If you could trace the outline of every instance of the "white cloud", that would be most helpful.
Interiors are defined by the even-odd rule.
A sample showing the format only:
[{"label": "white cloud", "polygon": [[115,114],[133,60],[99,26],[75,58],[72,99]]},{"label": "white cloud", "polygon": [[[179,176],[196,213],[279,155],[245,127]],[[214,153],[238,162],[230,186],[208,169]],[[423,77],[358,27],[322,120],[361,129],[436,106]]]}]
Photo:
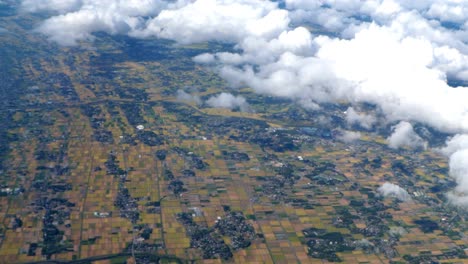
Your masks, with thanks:
[{"label": "white cloud", "polygon": [[193,58],[193,60],[197,63],[203,64],[207,64],[214,63],[215,62],[215,58],[213,54],[205,53],[198,55]]},{"label": "white cloud", "polygon": [[55,11],[59,13],[64,13],[76,10],[83,4],[83,0],[23,0],[21,4],[21,10],[28,12],[51,11]]},{"label": "white cloud", "polygon": [[391,148],[397,149],[401,147],[420,148],[426,148],[427,144],[421,137],[415,133],[411,124],[405,121],[401,121],[400,123],[393,127],[393,132],[390,137],[387,138],[388,144]]},{"label": "white cloud", "polygon": [[468,135],[464,134],[465,135],[458,134],[446,141],[446,147],[439,149],[441,152],[447,156],[450,156],[456,152],[463,149],[468,149]]},{"label": "white cloud", "polygon": [[345,112],[346,116],[346,120],[349,125],[359,124],[361,126],[366,129],[371,129],[375,122],[376,122],[376,118],[374,116],[356,112],[353,107],[349,107]]},{"label": "white cloud", "polygon": [[[221,63],[220,74],[234,86],[248,85],[258,92],[316,102],[347,100],[353,102],[368,102],[378,105],[389,121],[396,121],[404,119],[422,122],[446,132],[468,131],[468,95],[463,90],[450,88],[446,82],[446,73],[442,71],[448,65],[442,64],[437,68],[433,66],[438,60],[434,57],[435,51],[430,41],[419,38],[402,36],[390,28],[373,25],[361,31],[352,40],[333,39],[326,37],[316,37],[311,46],[318,49],[315,56],[305,56],[289,51],[278,54],[271,52],[269,58],[274,61],[253,66],[245,62],[243,68]],[[451,67],[451,72],[456,72],[456,67]]]},{"label": "white cloud", "polygon": [[202,101],[199,96],[193,95],[190,94],[182,90],[178,90],[176,96],[177,100],[184,102],[190,103],[194,103],[198,105],[199,105],[203,102]]},{"label": "white cloud", "polygon": [[361,134],[360,132],[348,131],[342,131],[341,135],[337,136],[337,139],[342,141],[346,143],[350,143],[360,139],[361,138]]},{"label": "white cloud", "polygon": [[249,111],[249,105],[244,97],[240,96],[235,96],[229,93],[221,93],[221,94],[209,98],[205,103],[211,107],[232,109],[239,108],[242,112],[246,112]]},{"label": "white cloud", "polygon": [[291,9],[297,9],[314,10],[320,8],[322,4],[320,1],[316,1],[312,0],[313,1],[307,0],[285,0],[286,5]]},{"label": "white cloud", "polygon": [[42,22],[36,30],[48,36],[50,40],[54,41],[62,45],[76,45],[77,41],[93,39],[92,33],[102,31],[112,34],[129,34],[134,31],[143,26],[144,16],[150,16],[158,14],[161,9],[170,6],[163,1],[153,0],[132,0],[128,1],[110,0],[68,0],[64,1],[60,0],[41,0],[37,1],[25,0],[22,3],[22,9],[29,12],[50,11],[56,12],[59,14]]},{"label": "white cloud", "polygon": [[468,5],[460,3],[464,1],[438,1],[432,4],[427,12],[427,15],[432,18],[436,18],[444,21],[460,23],[464,23],[468,18]]},{"label": "white cloud", "polygon": [[157,16],[147,22],[144,29],[135,31],[133,35],[141,37],[155,36],[172,39],[182,43],[191,43],[212,40],[238,42],[248,36],[271,38],[279,34],[287,28],[289,23],[288,15],[287,11],[277,9],[276,4],[268,1],[250,0],[232,1],[234,0],[197,0],[176,9],[168,9],[164,10]]},{"label": "white cloud", "polygon": [[449,173],[452,178],[454,178],[457,183],[457,187],[453,191],[449,192],[447,196],[450,202],[454,204],[459,206],[468,207],[468,134],[458,134],[453,137],[447,141],[447,146],[438,150],[449,157]]},{"label": "white cloud", "polygon": [[449,172],[450,176],[454,178],[457,183],[457,187],[453,191],[449,192],[447,196],[450,202],[458,206],[468,207],[468,139],[468,135],[464,134],[465,135],[457,135],[455,136],[447,142],[447,147],[442,149],[442,153],[443,153],[449,156],[449,164],[450,170]]},{"label": "white cloud", "polygon": [[225,77],[233,86],[245,84],[253,88],[258,92],[272,95],[304,100],[309,99],[316,102],[321,102],[332,101],[336,98],[340,97],[342,98],[346,97],[345,90],[347,84],[339,82],[326,62],[314,57],[307,57],[299,56],[291,52],[285,52],[274,62],[258,66],[255,70],[253,66],[247,65],[241,68],[224,65],[220,71],[221,76]]},{"label": "white cloud", "polygon": [[455,190],[456,192],[461,193],[468,195],[468,149],[463,149],[456,152],[450,156],[449,164],[450,168],[450,175],[455,179],[458,184]]},{"label": "white cloud", "polygon": [[336,78],[344,79],[348,85],[346,94],[340,91],[336,95],[336,89],[330,91],[333,98],[338,98],[344,94],[351,100],[372,102],[380,106],[389,120],[411,119],[427,123],[441,130],[459,131],[468,129],[468,107],[463,101],[468,99],[468,95],[460,90],[450,88],[446,83],[445,74],[439,70],[430,67],[434,61],[432,44],[427,40],[414,37],[404,37],[389,28],[372,25],[367,29],[363,30],[357,34],[354,39],[349,40],[327,39],[329,38],[317,39],[321,47],[317,53],[320,60],[328,62]]},{"label": "white cloud", "polygon": [[458,206],[466,208],[468,207],[468,195],[465,193],[461,193],[452,191],[447,194],[447,197],[450,202],[455,205]]},{"label": "white cloud", "polygon": [[[220,62],[230,64],[250,63],[259,64],[264,64],[273,62],[280,56],[286,52],[290,52],[299,55],[312,55],[312,36],[310,32],[303,27],[299,27],[292,30],[285,30],[275,38],[269,40],[264,38],[260,38],[255,36],[251,36],[247,37],[240,42],[237,47],[243,50],[242,55],[235,54],[217,53]],[[227,56],[239,56],[239,59],[234,63],[224,59],[222,56]]]},{"label": "white cloud", "polygon": [[385,197],[393,197],[398,199],[402,201],[407,201],[411,200],[411,198],[407,191],[395,184],[387,182],[385,182],[382,186],[378,188],[378,192]]}]

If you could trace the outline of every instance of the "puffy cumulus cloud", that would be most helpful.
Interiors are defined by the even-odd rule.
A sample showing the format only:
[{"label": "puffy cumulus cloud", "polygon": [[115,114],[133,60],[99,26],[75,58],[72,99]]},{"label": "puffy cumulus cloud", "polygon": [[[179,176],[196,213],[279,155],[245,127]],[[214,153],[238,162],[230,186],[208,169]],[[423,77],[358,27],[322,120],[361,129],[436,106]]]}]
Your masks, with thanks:
[{"label": "puffy cumulus cloud", "polygon": [[468,206],[468,195],[465,193],[461,193],[452,191],[452,192],[447,193],[447,197],[450,202],[455,205],[458,206],[465,208],[467,208]]},{"label": "puffy cumulus cloud", "polygon": [[77,41],[93,39],[92,33],[100,31],[106,32],[112,34],[129,34],[135,31],[142,26],[144,21],[143,17],[150,16],[158,14],[161,9],[171,6],[164,1],[152,0],[132,0],[128,1],[118,0],[42,0],[36,1],[24,0],[22,3],[22,10],[33,12],[46,11],[52,11],[58,14],[42,22],[37,29],[37,31],[46,35],[52,40],[62,45],[76,45]]},{"label": "puffy cumulus cloud", "polygon": [[212,107],[219,108],[235,109],[239,107],[240,111],[245,112],[249,111],[250,107],[245,98],[241,96],[235,96],[229,93],[224,93],[224,92],[216,96],[210,97],[206,102],[206,104]]},{"label": "puffy cumulus cloud", "polygon": [[349,84],[345,92],[335,89],[329,90],[333,98],[340,98],[344,93],[350,101],[365,101],[377,104],[389,120],[409,119],[423,122],[444,131],[459,131],[468,129],[468,107],[464,102],[467,98],[468,94],[460,89],[453,89],[447,85],[445,73],[431,66],[435,63],[432,43],[424,38],[405,37],[391,29],[373,24],[368,28],[359,32],[352,40],[346,40],[325,38],[315,39],[321,44],[316,56],[328,63],[333,75]]},{"label": "puffy cumulus cloud", "polygon": [[[443,48],[436,49],[429,40],[417,37],[406,37],[393,29],[373,24],[359,32],[353,39],[347,40],[319,36],[314,39],[309,48],[317,50],[313,57],[289,50],[277,53],[270,49],[262,49],[263,53],[270,53],[269,60],[259,64],[254,60],[245,60],[251,53],[247,52],[230,58],[228,63],[226,59],[219,59],[217,53],[209,58],[212,62],[220,62],[220,74],[234,86],[247,85],[254,88],[257,92],[299,99],[303,101],[320,102],[347,100],[353,102],[370,102],[379,106],[389,121],[396,121],[404,119],[422,122],[446,132],[468,131],[468,106],[465,102],[468,98],[468,94],[461,89],[452,89],[447,83],[447,73],[442,70],[454,72],[462,68],[460,65],[436,64],[440,62],[452,62],[456,60],[437,58],[433,55]],[[459,57],[455,52],[453,57]]]},{"label": "puffy cumulus cloud", "polygon": [[215,62],[215,56],[212,54],[208,53],[205,53],[198,55],[193,58],[194,62],[202,64],[210,64]]},{"label": "puffy cumulus cloud", "polygon": [[[292,22],[299,23],[306,21],[317,27],[321,27],[345,38],[352,39],[355,34],[375,23],[380,26],[387,27],[405,37],[417,36],[427,39],[440,47],[446,46],[462,50],[466,54],[468,35],[466,24],[468,17],[468,1],[446,1],[442,0],[422,1],[387,0],[352,1],[341,1],[331,0],[315,1],[287,0],[286,5],[290,9]],[[455,72],[450,72],[450,77],[466,79],[466,74],[460,74],[467,69],[467,64],[465,59],[463,65],[459,65]],[[437,57],[444,55],[439,53]],[[444,60],[443,56],[440,61]]]},{"label": "puffy cumulus cloud", "polygon": [[62,13],[73,11],[78,9],[83,4],[83,0],[23,0],[20,6],[21,10],[28,12],[51,11]]},{"label": "puffy cumulus cloud", "polygon": [[176,96],[177,100],[180,101],[190,103],[194,103],[198,105],[199,105],[203,102],[202,101],[199,96],[195,95],[192,95],[182,90],[178,90]]},{"label": "puffy cumulus cloud", "polygon": [[464,23],[468,18],[468,5],[466,5],[465,1],[460,1],[453,0],[449,1],[437,1],[431,5],[429,7],[427,14],[429,17],[438,19],[442,21],[452,22],[459,23]]},{"label": "puffy cumulus cloud", "polygon": [[358,124],[362,127],[366,129],[371,129],[375,122],[376,122],[376,118],[374,116],[365,114],[361,114],[355,111],[353,107],[349,107],[345,112],[346,118],[347,123],[350,125]]},{"label": "puffy cumulus cloud", "polygon": [[348,131],[342,131],[340,135],[337,136],[337,139],[342,141],[346,143],[350,143],[360,139],[361,138],[361,134],[360,132]]},{"label": "puffy cumulus cloud", "polygon": [[398,199],[402,201],[407,201],[411,200],[411,198],[407,191],[395,184],[387,182],[384,183],[384,184],[377,189],[379,193],[385,197],[393,197]]},{"label": "puffy cumulus cloud", "polygon": [[312,55],[313,48],[312,46],[313,42],[311,33],[304,27],[298,27],[292,30],[286,30],[280,34],[276,38],[268,39],[255,36],[249,36],[242,40],[236,47],[243,51],[242,54],[223,52],[216,53],[214,59],[219,63],[230,65],[251,64],[262,65],[273,62],[280,56],[287,52],[297,55]]},{"label": "puffy cumulus cloud", "polygon": [[450,175],[456,180],[458,184],[455,190],[460,193],[465,193],[463,194],[468,195],[468,176],[467,178],[468,172],[468,149],[463,149],[456,152],[450,156],[449,167],[450,165]]},{"label": "puffy cumulus cloud", "polygon": [[316,56],[306,56],[287,51],[278,55],[272,62],[256,65],[245,64],[241,67],[225,64],[220,67],[220,73],[235,86],[247,85],[262,93],[301,99],[308,98],[316,102],[347,100],[354,102],[370,102],[379,106],[390,121],[408,119],[423,122],[444,131],[454,132],[468,129],[468,107],[465,103],[468,96],[462,89],[453,89],[447,85],[445,73],[434,66],[434,50],[430,41],[414,37],[405,37],[389,28],[373,25],[358,33],[352,40],[335,39],[324,37],[316,37],[312,46],[317,48]]},{"label": "puffy cumulus cloud", "polygon": [[464,134],[458,134],[448,140],[447,139],[446,146],[443,148],[439,149],[439,151],[447,156],[450,156],[459,150],[468,149],[468,135]]},{"label": "puffy cumulus cloud", "polygon": [[[115,11],[117,16],[134,16],[132,17],[145,16],[155,14],[155,11],[159,11],[163,8],[169,8],[172,6],[177,6],[177,4],[169,5],[169,1],[153,0],[74,0],[22,0],[21,5],[21,10],[30,12],[49,11],[54,11],[61,15],[73,13],[86,10],[94,12],[98,14],[106,11]],[[183,2],[184,1],[179,1],[176,3]]]},{"label": "puffy cumulus cloud", "polygon": [[319,1],[317,1],[311,0],[313,1],[307,0],[285,0],[285,3],[287,7],[294,10],[296,9],[315,10],[321,7],[323,2]]},{"label": "puffy cumulus cloud", "polygon": [[92,39],[92,33],[102,31],[112,34],[127,34],[131,36],[143,38],[148,37],[158,37],[172,39],[184,44],[207,41],[239,42],[248,37],[255,37],[269,39],[277,36],[287,29],[289,22],[288,12],[277,8],[277,4],[269,1],[253,0],[197,0],[193,1],[185,0],[172,1],[154,0],[133,0],[129,1],[117,0],[40,0],[36,1],[28,0],[23,0],[22,5],[23,10],[31,12],[48,11],[53,11],[59,14],[44,21],[37,30],[50,37],[50,39],[64,45],[75,45],[78,40]]},{"label": "puffy cumulus cloud", "polygon": [[172,39],[182,43],[189,43],[207,41],[212,40],[238,42],[248,36],[271,38],[278,35],[288,27],[289,20],[287,11],[278,9],[276,4],[268,1],[250,0],[243,0],[239,1],[229,0],[198,0],[187,4],[177,9],[170,9],[164,10],[157,16],[147,22],[145,28],[134,33],[135,36],[145,37],[154,36]]},{"label": "puffy cumulus cloud", "polygon": [[400,123],[393,127],[393,133],[387,139],[389,147],[396,149],[401,147],[420,148],[426,148],[427,144],[421,137],[414,132],[413,127],[410,123],[405,121],[401,121]]},{"label": "puffy cumulus cloud", "polygon": [[310,23],[315,27],[321,27],[333,34],[339,34],[350,28],[366,21],[370,18],[370,13],[375,13],[380,1],[369,0],[365,1],[353,0],[347,1],[325,0],[313,0],[309,1],[305,0],[285,0],[286,6],[291,12],[291,18],[293,22],[299,24],[304,21]]},{"label": "puffy cumulus cloud", "polygon": [[449,78],[461,80],[468,80],[468,74],[467,65],[468,57],[455,48],[451,48],[447,46],[441,46],[443,47],[438,47],[434,49],[434,54],[435,60],[434,65],[441,71],[446,73]]},{"label": "puffy cumulus cloud", "polygon": [[[395,0],[369,0],[365,1],[355,0],[286,0],[285,2],[288,9],[297,14],[303,14],[298,16],[298,19],[310,21],[317,25],[327,28],[328,22],[324,19],[320,19],[320,14],[326,14],[329,20],[334,21],[340,20],[342,25],[341,29],[346,26],[350,27],[371,21],[375,21],[381,24],[391,22],[398,14],[411,12],[420,14],[426,20],[434,20],[442,22],[453,22],[462,24],[468,19],[468,11],[467,13],[468,4],[466,1],[452,0],[433,0],[417,1]],[[308,16],[303,15],[304,11],[308,13]]]},{"label": "puffy cumulus cloud", "polygon": [[449,157],[449,172],[450,176],[454,178],[457,183],[457,187],[453,191],[448,193],[447,197],[452,203],[459,206],[468,207],[468,137],[467,133],[462,135],[456,135],[447,141],[447,146],[439,150]]},{"label": "puffy cumulus cloud", "polygon": [[246,65],[241,68],[228,65],[221,66],[220,74],[234,86],[248,85],[260,93],[275,95],[276,96],[287,97],[303,101],[324,102],[334,101],[339,98],[347,98],[346,89],[349,84],[339,81],[332,71],[329,64],[315,57],[303,57],[290,52],[285,52],[279,56],[278,60],[276,61],[255,67],[251,65]]}]

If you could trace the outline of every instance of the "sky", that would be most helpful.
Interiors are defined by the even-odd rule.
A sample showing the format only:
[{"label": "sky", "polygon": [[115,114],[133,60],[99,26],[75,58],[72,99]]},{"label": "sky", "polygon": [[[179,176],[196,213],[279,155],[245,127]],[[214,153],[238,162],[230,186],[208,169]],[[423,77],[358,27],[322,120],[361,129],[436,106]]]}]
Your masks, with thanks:
[{"label": "sky", "polygon": [[[354,105],[364,102],[375,104],[381,116],[376,117],[360,112],[356,106],[347,110],[346,119],[349,124],[358,124],[370,130],[375,122],[396,123],[388,140],[390,148],[410,147],[416,149],[428,146],[413,130],[413,123],[422,123],[441,131],[453,134],[442,151],[449,158],[450,174],[459,184],[447,197],[455,204],[468,207],[468,89],[453,84],[468,84],[468,0],[285,0],[280,3],[261,0],[22,0],[21,12],[46,12],[50,15],[34,29],[60,45],[71,46],[93,41],[93,33],[101,31],[145,39],[163,38],[186,44],[215,41],[235,44],[234,52],[205,53],[192,58],[195,62],[212,68],[234,88],[249,86],[259,93],[289,98],[308,109],[320,109],[320,103],[347,101]],[[211,98],[208,104],[213,106],[242,107],[246,102],[231,95],[224,94]]]}]

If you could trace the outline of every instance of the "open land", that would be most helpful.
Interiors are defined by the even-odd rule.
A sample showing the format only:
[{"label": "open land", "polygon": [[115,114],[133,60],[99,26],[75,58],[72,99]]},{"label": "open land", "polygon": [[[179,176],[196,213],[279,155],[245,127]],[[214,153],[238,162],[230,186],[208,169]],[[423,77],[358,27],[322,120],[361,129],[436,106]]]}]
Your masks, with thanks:
[{"label": "open land", "polygon": [[[233,48],[215,43],[190,46],[175,46],[172,42],[161,40],[141,40],[99,34],[93,42],[70,48],[56,46],[33,34],[26,34],[25,29],[34,25],[35,17],[1,15],[0,26],[11,33],[0,35],[0,93],[3,103],[0,107],[0,151],[1,159],[0,186],[0,263],[53,263],[58,260],[74,263],[147,263],[158,261],[165,263],[219,263],[229,261],[241,263],[325,263],[333,260],[351,263],[373,263],[438,261],[442,263],[463,263],[467,261],[465,247],[468,243],[466,213],[448,205],[444,194],[456,184],[447,175],[447,159],[433,152],[422,150],[394,150],[387,147],[384,134],[355,127],[364,136],[358,142],[347,143],[337,140],[340,129],[347,127],[342,115],[349,104],[324,105],[321,110],[306,110],[285,99],[259,95],[247,88],[239,91],[251,105],[253,112],[210,108],[176,99],[176,92],[181,89],[205,99],[220,92],[229,91],[227,84],[212,71],[195,64],[191,58],[203,52]],[[413,198],[405,202],[378,196],[377,188],[385,181],[395,182],[406,188]]]}]

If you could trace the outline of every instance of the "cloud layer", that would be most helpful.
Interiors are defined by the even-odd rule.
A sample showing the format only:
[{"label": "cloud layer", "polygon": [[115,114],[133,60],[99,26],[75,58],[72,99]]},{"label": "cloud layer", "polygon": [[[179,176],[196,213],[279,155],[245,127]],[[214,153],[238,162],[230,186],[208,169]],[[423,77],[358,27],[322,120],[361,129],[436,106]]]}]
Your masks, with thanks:
[{"label": "cloud layer", "polygon": [[[450,157],[451,174],[459,184],[452,196],[455,201],[466,201],[468,196],[468,167],[463,158],[468,147],[468,116],[468,91],[464,87],[454,88],[450,86],[468,84],[468,2],[456,0],[417,0],[413,1],[395,0],[284,0],[285,8],[280,8],[276,2],[257,0],[184,0],[171,1],[150,0],[22,0],[22,10],[29,12],[47,11],[53,15],[41,23],[36,30],[63,45],[75,45],[82,41],[92,40],[94,32],[102,31],[112,34],[125,34],[140,38],[168,38],[183,44],[211,41],[221,41],[235,44],[235,52],[222,52],[211,54],[202,54],[194,58],[196,62],[211,65],[234,87],[247,85],[259,93],[291,98],[306,107],[318,108],[320,103],[346,101],[353,103],[367,102],[376,105],[386,122],[400,123],[395,129],[395,134],[389,138],[390,146],[411,145],[407,138],[416,139],[417,146],[422,144],[409,127],[411,122],[421,122],[442,131],[461,135],[456,138],[464,142],[451,146]],[[365,128],[371,128],[373,121],[372,117],[357,113],[352,107],[346,116],[349,123],[358,123]]]}]

